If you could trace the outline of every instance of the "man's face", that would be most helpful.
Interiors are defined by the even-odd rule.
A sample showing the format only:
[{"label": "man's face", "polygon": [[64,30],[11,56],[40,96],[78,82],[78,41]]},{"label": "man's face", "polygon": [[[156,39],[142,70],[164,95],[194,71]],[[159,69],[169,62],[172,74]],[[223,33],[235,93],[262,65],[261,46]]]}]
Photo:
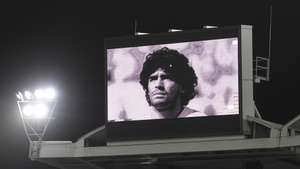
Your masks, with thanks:
[{"label": "man's face", "polygon": [[182,87],[171,78],[170,74],[166,73],[163,69],[159,68],[154,73],[150,74],[148,81],[148,93],[151,105],[155,107],[156,109],[161,110],[166,110],[176,104],[180,104],[180,95],[181,89]]}]

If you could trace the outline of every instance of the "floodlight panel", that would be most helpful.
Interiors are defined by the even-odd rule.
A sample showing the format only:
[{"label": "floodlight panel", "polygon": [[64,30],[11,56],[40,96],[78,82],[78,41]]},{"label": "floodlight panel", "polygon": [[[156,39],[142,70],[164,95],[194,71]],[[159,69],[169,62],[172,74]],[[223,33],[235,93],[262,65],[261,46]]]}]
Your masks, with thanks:
[{"label": "floodlight panel", "polygon": [[48,115],[49,110],[48,106],[47,106],[44,104],[38,104],[36,105],[35,106],[34,117],[38,119],[42,119],[47,117]]},{"label": "floodlight panel", "polygon": [[29,118],[40,119],[47,118],[47,117],[49,113],[49,106],[51,106],[44,103],[29,103],[25,105],[24,105],[22,109],[22,115],[23,113],[24,117]]},{"label": "floodlight panel", "polygon": [[38,89],[36,90],[35,90],[34,94],[36,98],[36,99],[40,99],[44,98],[44,91],[42,89]]},{"label": "floodlight panel", "polygon": [[24,113],[22,114],[26,117],[31,117],[34,113],[34,107],[31,105],[25,105],[22,112]]},{"label": "floodlight panel", "polygon": [[56,97],[56,92],[54,88],[47,88],[45,91],[45,97],[48,99],[55,99]]},{"label": "floodlight panel", "polygon": [[25,91],[24,94],[26,99],[31,99],[32,97],[32,93],[29,91]]},{"label": "floodlight panel", "polygon": [[16,95],[16,96],[18,100],[22,100],[23,98],[21,93],[19,91]]}]

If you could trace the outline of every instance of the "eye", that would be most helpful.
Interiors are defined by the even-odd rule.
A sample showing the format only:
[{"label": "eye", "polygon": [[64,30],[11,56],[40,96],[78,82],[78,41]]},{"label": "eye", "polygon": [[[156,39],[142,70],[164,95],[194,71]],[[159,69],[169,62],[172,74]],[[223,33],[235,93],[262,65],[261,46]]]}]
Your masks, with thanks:
[{"label": "eye", "polygon": [[157,76],[149,76],[149,80],[150,82],[156,80],[157,78]]},{"label": "eye", "polygon": [[167,79],[172,80],[172,78],[170,74],[164,74],[166,75],[162,75],[161,78],[162,79]]}]

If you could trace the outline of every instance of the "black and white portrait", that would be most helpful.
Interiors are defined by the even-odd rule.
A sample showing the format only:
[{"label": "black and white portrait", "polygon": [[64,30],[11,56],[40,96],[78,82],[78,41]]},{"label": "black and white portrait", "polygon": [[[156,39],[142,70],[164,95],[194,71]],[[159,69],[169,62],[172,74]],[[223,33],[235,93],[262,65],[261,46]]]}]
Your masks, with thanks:
[{"label": "black and white portrait", "polygon": [[108,121],[148,120],[153,119],[180,118],[223,115],[239,114],[238,85],[238,42],[237,38],[228,38],[224,39],[210,40],[147,46],[111,49],[107,49],[107,106]]}]

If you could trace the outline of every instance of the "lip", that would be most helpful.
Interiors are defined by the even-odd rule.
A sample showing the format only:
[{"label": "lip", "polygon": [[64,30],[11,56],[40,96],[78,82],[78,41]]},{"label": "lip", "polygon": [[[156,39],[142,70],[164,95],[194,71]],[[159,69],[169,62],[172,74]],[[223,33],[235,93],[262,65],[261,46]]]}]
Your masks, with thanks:
[{"label": "lip", "polygon": [[166,95],[166,92],[153,92],[152,95]]},{"label": "lip", "polygon": [[161,94],[157,94],[153,95],[153,97],[158,98],[162,98],[166,96],[167,95]]},{"label": "lip", "polygon": [[155,98],[162,98],[166,97],[166,93],[160,92],[154,92],[156,93],[152,93],[152,97]]}]

